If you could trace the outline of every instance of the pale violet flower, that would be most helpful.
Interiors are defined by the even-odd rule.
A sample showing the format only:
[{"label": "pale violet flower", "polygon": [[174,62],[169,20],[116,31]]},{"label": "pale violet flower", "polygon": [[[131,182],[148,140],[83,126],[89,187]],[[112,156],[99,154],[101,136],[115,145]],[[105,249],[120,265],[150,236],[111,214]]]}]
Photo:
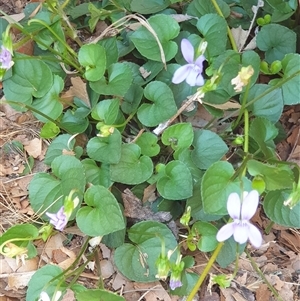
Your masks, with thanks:
[{"label": "pale violet flower", "polygon": [[61,231],[65,228],[66,224],[67,226],[68,218],[65,212],[64,211],[64,206],[62,206],[57,213],[52,213],[46,212],[46,215],[50,218],[50,222],[57,230]]},{"label": "pale violet flower", "polygon": [[241,244],[245,243],[249,239],[252,245],[257,248],[261,247],[262,241],[262,236],[258,228],[251,224],[250,220],[254,215],[257,209],[259,201],[259,193],[255,190],[251,190],[253,191],[243,193],[243,202],[241,202],[239,195],[236,193],[231,193],[228,198],[227,205],[227,209],[230,216],[233,220],[233,222],[227,224],[222,227],[218,232],[216,237],[219,242],[225,241],[233,235],[235,241]]},{"label": "pale violet flower", "polygon": [[180,279],[175,279],[175,278],[173,279],[171,274],[170,282],[169,285],[171,290],[175,290],[177,288],[182,286],[183,285]]},{"label": "pale violet flower", "polygon": [[186,39],[181,40],[181,51],[183,56],[187,63],[176,70],[171,81],[175,84],[179,84],[185,80],[190,86],[204,86],[204,79],[202,75],[203,69],[203,63],[205,59],[203,54],[194,60],[194,56],[195,52],[193,47],[191,43]]},{"label": "pale violet flower", "polygon": [[53,297],[53,299],[50,299],[49,295],[46,292],[42,291],[39,297],[38,301],[58,301],[60,298],[62,294],[62,292],[61,291],[57,291]]},{"label": "pale violet flower", "polygon": [[7,70],[11,68],[13,66],[14,62],[12,60],[12,56],[9,50],[7,49],[3,46],[1,46],[0,55],[0,61],[1,65],[0,67]]}]

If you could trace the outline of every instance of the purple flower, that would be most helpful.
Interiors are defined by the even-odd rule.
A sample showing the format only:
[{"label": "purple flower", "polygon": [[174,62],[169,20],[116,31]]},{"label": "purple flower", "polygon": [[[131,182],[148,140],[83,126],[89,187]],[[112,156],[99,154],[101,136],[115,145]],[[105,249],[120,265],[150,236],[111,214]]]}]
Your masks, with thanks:
[{"label": "purple flower", "polygon": [[57,213],[50,213],[46,212],[46,215],[50,218],[50,222],[57,230],[62,231],[65,227],[67,224],[68,220],[67,216],[64,211],[64,206],[62,206]]},{"label": "purple flower", "polygon": [[194,58],[194,49],[191,43],[186,39],[181,40],[181,51],[184,58],[188,63],[176,70],[171,81],[175,84],[179,84],[185,80],[190,86],[204,86],[204,79],[202,75],[203,67],[203,62],[205,59],[204,55],[200,55],[195,61]]},{"label": "purple flower", "polygon": [[169,285],[171,290],[175,290],[177,288],[182,286],[183,285],[180,279],[172,279],[172,278],[171,276]]},{"label": "purple flower", "polygon": [[261,247],[262,241],[262,236],[258,228],[251,224],[249,221],[253,216],[257,209],[259,201],[259,193],[255,190],[249,192],[244,192],[243,196],[243,200],[242,204],[240,198],[237,193],[231,193],[228,198],[227,205],[227,209],[230,216],[233,220],[233,222],[227,224],[222,227],[218,232],[216,237],[219,242],[225,241],[226,240],[233,235],[235,241],[241,244],[245,243],[249,239],[252,245],[257,248]]},{"label": "purple flower", "polygon": [[1,46],[0,58],[1,68],[4,69],[8,70],[9,69],[13,66],[14,62],[12,60],[12,56],[9,50],[4,47],[5,46]]}]

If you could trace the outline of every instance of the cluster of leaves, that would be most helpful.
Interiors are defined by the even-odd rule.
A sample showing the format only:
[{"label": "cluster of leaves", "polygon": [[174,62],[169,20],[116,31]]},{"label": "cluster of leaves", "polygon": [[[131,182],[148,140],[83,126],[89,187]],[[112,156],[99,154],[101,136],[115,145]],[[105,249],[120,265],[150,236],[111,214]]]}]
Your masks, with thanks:
[{"label": "cluster of leaves", "polygon": [[[108,246],[116,248],[114,259],[117,267],[128,278],[135,281],[153,281],[157,273],[155,263],[161,252],[161,241],[163,237],[167,249],[173,250],[178,245],[175,236],[167,226],[157,221],[142,221],[132,226],[127,233],[120,188],[129,185],[136,195],[141,197],[146,186],[155,184],[159,196],[152,206],[157,210],[170,211],[174,219],[184,213],[184,206],[190,206],[197,248],[204,252],[212,252],[217,246],[216,233],[227,213],[226,204],[229,194],[257,189],[264,197],[263,208],[270,220],[287,227],[299,227],[300,202],[292,208],[283,205],[299,182],[299,167],[278,160],[275,150],[276,143],[283,138],[279,119],[285,105],[299,104],[300,86],[300,57],[295,46],[299,40],[299,26],[294,22],[300,17],[297,0],[286,1],[266,0],[256,15],[253,10],[258,1],[233,0],[153,1],[127,0],[97,1],[76,5],[77,1],[46,1],[42,4],[32,3],[25,7],[26,20],[17,26],[23,35],[24,43],[29,35],[35,42],[34,56],[14,52],[14,67],[8,71],[2,83],[6,100],[15,108],[22,111],[31,110],[37,119],[44,123],[40,137],[53,140],[48,148],[44,162],[50,167],[52,173],[37,173],[29,185],[30,204],[44,222],[50,221],[45,212],[56,212],[63,206],[64,198],[74,191],[80,202],[68,220],[75,220],[80,230],[90,237],[104,236],[103,240]],[[188,39],[196,49],[202,41],[208,42],[205,55],[207,61],[204,106],[215,119],[223,118],[225,126],[213,131],[209,124],[203,129],[194,129],[189,122],[179,122],[169,126],[159,137],[152,132],[154,128],[172,118],[184,102],[197,91],[197,87],[191,87],[185,82],[176,85],[171,82],[173,74],[185,61],[178,48],[182,38]],[[249,152],[234,141],[243,125],[225,117],[221,106],[233,99],[243,104],[239,112],[248,109],[250,116],[250,126],[245,132],[249,141]],[[256,41],[257,48],[241,52],[231,48],[227,28],[240,26],[248,30],[254,17],[259,26]],[[34,275],[29,286],[27,301],[35,300],[50,280],[56,279],[46,286],[48,294],[54,294],[58,275],[63,272],[57,267],[46,266]],[[12,228],[0,238],[1,249],[10,240],[20,247],[27,247],[29,259],[37,254],[31,241],[40,237],[39,229],[28,224],[28,231]],[[86,81],[89,101],[75,97],[73,103],[64,103],[61,94],[66,87],[66,81],[72,72]],[[230,83],[242,68],[251,65],[254,70],[249,86],[239,94]],[[234,240],[229,238],[216,259],[222,267],[234,261],[236,246]],[[105,30],[105,34],[90,43],[79,39],[76,33],[93,34],[99,20],[114,25]],[[182,279],[183,287],[175,290],[176,294],[187,295],[197,278],[195,274],[185,272]],[[83,287],[74,285],[78,300],[98,298],[97,292],[86,291]],[[235,162],[223,158],[233,146],[236,154]],[[270,76],[269,82],[263,84],[258,82],[260,73]],[[217,74],[218,81],[209,87],[210,77]],[[185,268],[193,265],[192,258],[185,258]],[[1,20],[1,31],[5,31],[7,21]],[[120,300],[115,296],[105,296],[111,300]],[[193,116],[197,109],[183,115]],[[39,5],[39,13],[30,18]],[[133,13],[148,15],[144,19]],[[83,145],[77,137],[81,137],[87,143]],[[99,289],[99,294],[110,294]]]}]

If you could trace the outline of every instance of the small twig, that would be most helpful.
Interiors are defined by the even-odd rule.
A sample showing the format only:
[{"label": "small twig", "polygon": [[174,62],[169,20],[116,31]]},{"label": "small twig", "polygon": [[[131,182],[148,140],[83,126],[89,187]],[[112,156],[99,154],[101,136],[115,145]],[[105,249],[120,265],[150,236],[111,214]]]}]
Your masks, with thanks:
[{"label": "small twig", "polygon": [[250,261],[251,264],[253,268],[259,275],[271,291],[274,295],[277,300],[282,301],[283,301],[282,297],[279,294],[266,278],[265,276],[259,268],[251,256],[248,250],[246,249],[245,248],[245,252]]}]

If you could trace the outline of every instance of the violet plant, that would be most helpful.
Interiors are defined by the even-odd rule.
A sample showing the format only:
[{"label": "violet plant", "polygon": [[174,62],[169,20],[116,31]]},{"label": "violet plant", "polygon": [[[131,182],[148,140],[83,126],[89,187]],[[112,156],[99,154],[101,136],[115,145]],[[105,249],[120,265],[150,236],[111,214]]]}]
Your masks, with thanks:
[{"label": "violet plant", "polygon": [[[35,174],[28,187],[30,206],[38,216],[38,224],[15,225],[0,236],[0,254],[24,261],[38,255],[33,241],[46,241],[50,236],[74,225],[87,237],[78,257],[66,270],[44,263],[29,280],[26,301],[61,299],[69,288],[78,300],[98,300],[102,298],[117,301],[125,299],[105,289],[100,269],[98,286],[91,291],[75,282],[90,261],[96,261],[100,241],[114,250],[114,261],[117,268],[129,280],[138,282],[167,281],[170,294],[185,296],[187,301],[192,301],[214,263],[224,267],[237,260],[249,240],[254,250],[262,245],[265,229],[250,222],[259,205],[269,220],[269,229],[274,223],[287,227],[300,228],[299,219],[300,201],[299,197],[300,169],[295,162],[279,160],[276,154],[276,144],[283,137],[278,125],[284,106],[299,104],[300,59],[295,20],[299,20],[299,3],[292,0],[283,4],[258,1],[245,2],[214,0],[171,1],[106,1],[90,2],[84,9],[73,1],[46,0],[41,3],[31,3],[26,6],[27,13],[23,20],[0,27],[2,35],[0,58],[4,101],[19,111],[30,110],[43,125],[39,138],[51,141],[44,160],[50,171]],[[209,259],[201,276],[194,272],[193,253],[199,251],[207,253]],[[221,286],[229,286],[237,270],[231,275],[217,275],[212,278]],[[200,125],[196,123],[199,109],[206,110],[211,120]],[[19,50],[29,39],[35,44],[34,52],[24,54]],[[180,236],[174,235],[170,222],[180,219]],[[102,20],[109,26],[100,34],[95,28]],[[239,37],[252,35],[255,31],[255,36],[249,45]],[[242,18],[234,20],[229,16],[236,11],[242,11]],[[280,300],[279,293],[264,279],[275,297]],[[12,28],[21,32],[18,40],[13,39]],[[130,203],[144,198],[145,206]],[[146,192],[148,187],[155,187],[151,198]],[[127,224],[127,217],[137,221],[132,225]],[[262,74],[268,82],[259,82]],[[128,189],[134,197],[125,194]],[[94,248],[88,248],[90,239]]]}]

